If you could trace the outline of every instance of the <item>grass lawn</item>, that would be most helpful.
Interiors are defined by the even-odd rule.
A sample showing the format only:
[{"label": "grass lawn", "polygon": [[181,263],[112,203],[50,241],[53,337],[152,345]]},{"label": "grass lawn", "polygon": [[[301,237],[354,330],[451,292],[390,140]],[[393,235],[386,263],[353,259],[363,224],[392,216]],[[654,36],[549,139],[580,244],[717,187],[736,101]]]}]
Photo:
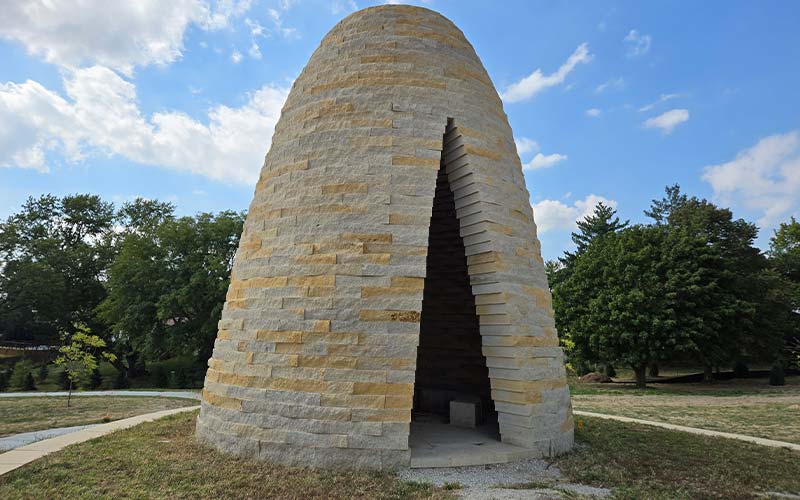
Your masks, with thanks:
[{"label": "grass lawn", "polygon": [[196,443],[194,437],[195,412],[188,412],[141,425],[101,438],[69,447],[0,478],[0,499],[68,498],[72,499],[123,498],[170,499],[264,498],[287,499],[384,499],[453,498],[449,492],[431,486],[404,482],[386,473],[314,471],[301,468],[276,466],[267,463],[233,458]]},{"label": "grass lawn", "polygon": [[729,381],[710,384],[682,384],[678,387],[664,384],[642,391],[633,389],[619,388],[574,391],[572,397],[574,408],[579,410],[638,418],[726,432],[731,432],[796,443],[800,443],[800,377],[788,377],[786,386],[771,387],[762,380]]},{"label": "grass lawn", "polygon": [[572,481],[614,489],[614,498],[623,499],[746,499],[769,498],[766,492],[778,492],[800,494],[800,453],[782,449],[769,448],[739,441],[699,436],[645,426],[587,418],[579,418],[580,423],[576,429],[577,450],[554,461]]},{"label": "grass lawn", "polygon": [[34,397],[0,398],[0,437],[20,433],[47,429],[51,428],[101,423],[107,414],[111,421],[147,413],[198,404],[197,401],[173,398],[147,397],[115,397],[95,396],[87,397],[73,396],[70,409],[66,408],[66,397]]},{"label": "grass lawn", "polygon": [[751,395],[774,396],[800,396],[800,376],[786,376],[786,386],[770,386],[766,379],[761,378],[718,381],[711,383],[648,383],[647,388],[643,390],[637,389],[633,384],[617,383],[588,383],[580,382],[575,376],[569,376],[568,379],[572,396],[591,395],[692,395],[717,396],[736,396]]},{"label": "grass lawn", "polygon": [[[424,484],[404,482],[389,473],[339,472],[288,467],[230,457],[198,444],[194,440],[195,411],[145,424],[92,441],[69,447],[0,478],[0,499],[74,498],[184,498],[367,499],[451,499],[454,492]],[[621,499],[746,499],[765,498],[764,492],[800,492],[800,454],[731,440],[703,437],[648,427],[582,417],[576,433],[578,444],[576,451],[553,461],[571,481],[614,489],[614,497]]]}]

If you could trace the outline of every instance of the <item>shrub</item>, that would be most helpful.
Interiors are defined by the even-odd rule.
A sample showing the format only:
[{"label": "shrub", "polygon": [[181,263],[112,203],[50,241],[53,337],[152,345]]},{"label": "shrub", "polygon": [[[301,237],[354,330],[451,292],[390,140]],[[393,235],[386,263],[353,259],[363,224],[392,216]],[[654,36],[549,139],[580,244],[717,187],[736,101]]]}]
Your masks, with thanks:
[{"label": "shrub", "polygon": [[605,367],[604,371],[606,376],[611,377],[616,377],[616,372],[612,364],[609,363],[605,365]]},{"label": "shrub", "polygon": [[151,367],[151,383],[153,387],[163,388],[169,386],[169,381],[168,374],[166,368],[162,365],[158,364]]},{"label": "shrub", "polygon": [[34,378],[32,372],[29,371],[25,377],[23,385],[23,390],[28,391],[34,391],[37,389],[36,387]]},{"label": "shrub", "polygon": [[86,388],[92,390],[98,389],[102,383],[102,376],[99,369],[95,368],[90,374],[89,378],[86,384]]},{"label": "shrub", "polygon": [[749,378],[749,369],[747,365],[740,361],[741,362],[737,362],[733,368],[734,378]]},{"label": "shrub", "polygon": [[785,385],[785,378],[783,366],[780,364],[774,364],[770,372],[769,385],[776,386],[781,386]]},{"label": "shrub", "polygon": [[46,381],[49,374],[49,371],[47,363],[43,363],[39,368],[38,372],[37,373],[37,377],[39,382],[42,383]]},{"label": "shrub", "polygon": [[130,381],[127,376],[125,370],[119,370],[115,379],[114,386],[115,389],[125,389],[130,387]]},{"label": "shrub", "polygon": [[8,374],[4,371],[0,371],[0,392],[2,392],[8,389],[9,382],[9,378]]},{"label": "shrub", "polygon": [[33,390],[28,388],[30,385],[28,382],[28,376],[30,375],[31,380],[33,379],[32,375],[33,365],[30,360],[22,360],[15,363],[10,379],[10,386],[13,388],[25,390]]}]

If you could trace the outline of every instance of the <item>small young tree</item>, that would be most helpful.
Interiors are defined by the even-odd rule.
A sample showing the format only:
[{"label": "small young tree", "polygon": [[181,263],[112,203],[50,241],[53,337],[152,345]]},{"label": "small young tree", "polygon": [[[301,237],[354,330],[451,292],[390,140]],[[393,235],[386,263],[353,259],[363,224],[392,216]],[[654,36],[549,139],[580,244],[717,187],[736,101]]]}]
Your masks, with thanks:
[{"label": "small young tree", "polygon": [[98,366],[97,356],[101,356],[111,362],[116,361],[116,356],[112,353],[105,351],[106,343],[99,336],[94,335],[84,326],[77,326],[77,332],[68,337],[64,336],[64,344],[59,350],[59,354],[54,363],[63,366],[69,382],[67,407],[70,406],[72,389],[79,381],[92,373]]}]

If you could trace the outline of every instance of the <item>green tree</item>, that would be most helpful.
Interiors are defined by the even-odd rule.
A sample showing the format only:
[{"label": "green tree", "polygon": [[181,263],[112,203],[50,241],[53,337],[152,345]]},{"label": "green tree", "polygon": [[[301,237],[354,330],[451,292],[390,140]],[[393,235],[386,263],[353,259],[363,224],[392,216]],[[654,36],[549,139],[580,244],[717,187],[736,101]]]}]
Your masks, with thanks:
[{"label": "green tree", "polygon": [[616,210],[600,201],[594,208],[593,212],[577,222],[578,231],[571,234],[571,238],[576,247],[575,252],[565,252],[565,257],[560,260],[567,266],[578,256],[585,252],[593,240],[603,235],[619,231],[628,226],[630,220],[621,221],[616,215]]},{"label": "green tree", "polygon": [[98,368],[98,356],[106,359],[111,362],[116,361],[116,356],[112,353],[105,351],[106,345],[104,340],[90,332],[85,326],[77,325],[75,333],[63,336],[64,344],[59,349],[59,355],[54,362],[57,365],[63,366],[69,382],[67,405],[69,408],[71,400],[71,393],[74,387]]},{"label": "green tree", "polygon": [[38,198],[29,198],[18,213],[12,215],[0,224],[0,260],[4,263],[0,277],[0,335],[7,339],[46,343],[56,343],[60,332],[72,332],[75,324],[86,324],[93,328],[100,328],[95,322],[94,309],[106,295],[102,281],[109,263],[113,257],[112,242],[114,215],[113,205],[93,195],[71,195],[60,198],[50,195],[45,195]]},{"label": "green tree", "polygon": [[16,362],[11,373],[10,380],[10,387],[25,390],[35,390],[35,386],[30,388],[32,378],[33,362],[27,359],[23,359],[17,362]]},{"label": "green tree", "polygon": [[644,213],[654,219],[656,225],[687,238],[701,241],[710,251],[704,253],[706,261],[702,263],[701,293],[695,293],[697,302],[680,303],[682,318],[693,327],[693,350],[689,357],[703,364],[706,381],[712,379],[714,367],[731,366],[745,358],[759,356],[771,349],[775,341],[775,329],[765,324],[764,317],[758,314],[775,306],[766,300],[770,294],[766,287],[769,280],[762,274],[766,266],[766,261],[754,244],[759,228],[743,219],[734,219],[731,210],[718,207],[709,201],[683,195],[678,184],[665,188],[665,197],[660,200],[653,200],[651,207]]},{"label": "green tree", "polygon": [[652,200],[650,209],[643,211],[645,215],[653,219],[657,225],[663,225],[668,223],[671,215],[674,211],[687,203],[688,199],[686,195],[680,192],[680,186],[677,184],[665,187],[665,196],[660,200]]},{"label": "green tree", "polygon": [[768,253],[770,269],[777,275],[772,278],[775,282],[780,282],[781,286],[775,286],[772,290],[774,300],[770,302],[775,308],[771,313],[778,323],[778,328],[783,332],[785,347],[785,356],[790,364],[800,367],[800,223],[793,216],[789,222],[781,223],[770,239],[770,247]]},{"label": "green tree", "polygon": [[244,221],[244,214],[229,211],[216,214],[200,214],[195,217],[175,218],[168,214],[154,219],[157,227],[151,227],[149,222],[123,236],[116,259],[109,269],[108,296],[98,309],[99,315],[111,326],[118,343],[129,346],[131,351],[141,353],[148,359],[157,360],[184,355],[192,356],[200,367],[204,365],[211,353],[219,319],[229,283],[231,268]]},{"label": "green tree", "polygon": [[629,366],[635,372],[637,387],[645,387],[647,366],[665,359],[690,341],[688,334],[680,328],[675,309],[676,290],[682,277],[671,271],[665,260],[682,256],[683,250],[669,256],[666,252],[673,252],[677,242],[670,240],[670,233],[660,227],[635,225],[617,232],[610,232],[593,239],[583,252],[574,259],[567,277],[554,288],[553,293],[559,329],[568,331],[575,350],[584,361]]}]

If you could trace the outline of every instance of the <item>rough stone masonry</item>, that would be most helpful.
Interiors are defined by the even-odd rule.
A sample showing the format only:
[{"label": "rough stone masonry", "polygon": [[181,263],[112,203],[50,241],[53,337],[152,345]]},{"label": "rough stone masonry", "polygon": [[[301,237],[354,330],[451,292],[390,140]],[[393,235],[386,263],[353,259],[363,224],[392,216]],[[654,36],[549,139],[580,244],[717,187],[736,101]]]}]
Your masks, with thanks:
[{"label": "rough stone masonry", "polygon": [[[455,390],[488,373],[489,387],[475,393],[489,399],[497,415],[502,442],[529,448],[533,455],[549,456],[571,449],[573,438],[572,411],[533,214],[511,130],[497,92],[470,43],[447,18],[424,8],[388,5],[360,10],[341,21],[327,34],[294,84],[282,111],[249,210],[204,387],[197,438],[229,453],[290,464],[360,468],[394,469],[410,464],[409,433],[416,386],[451,374]],[[431,229],[437,180],[452,194],[435,213],[457,219],[457,230]],[[471,293],[436,294],[465,264]],[[475,332],[479,354],[462,353],[463,364],[448,357],[448,343],[467,350],[469,330]],[[421,323],[436,331],[433,343],[419,351]],[[444,251],[438,234],[459,234]],[[440,257],[426,263],[430,243]],[[447,296],[436,305],[422,297]],[[417,375],[418,360],[429,368]],[[426,276],[426,265],[438,267]]]}]

